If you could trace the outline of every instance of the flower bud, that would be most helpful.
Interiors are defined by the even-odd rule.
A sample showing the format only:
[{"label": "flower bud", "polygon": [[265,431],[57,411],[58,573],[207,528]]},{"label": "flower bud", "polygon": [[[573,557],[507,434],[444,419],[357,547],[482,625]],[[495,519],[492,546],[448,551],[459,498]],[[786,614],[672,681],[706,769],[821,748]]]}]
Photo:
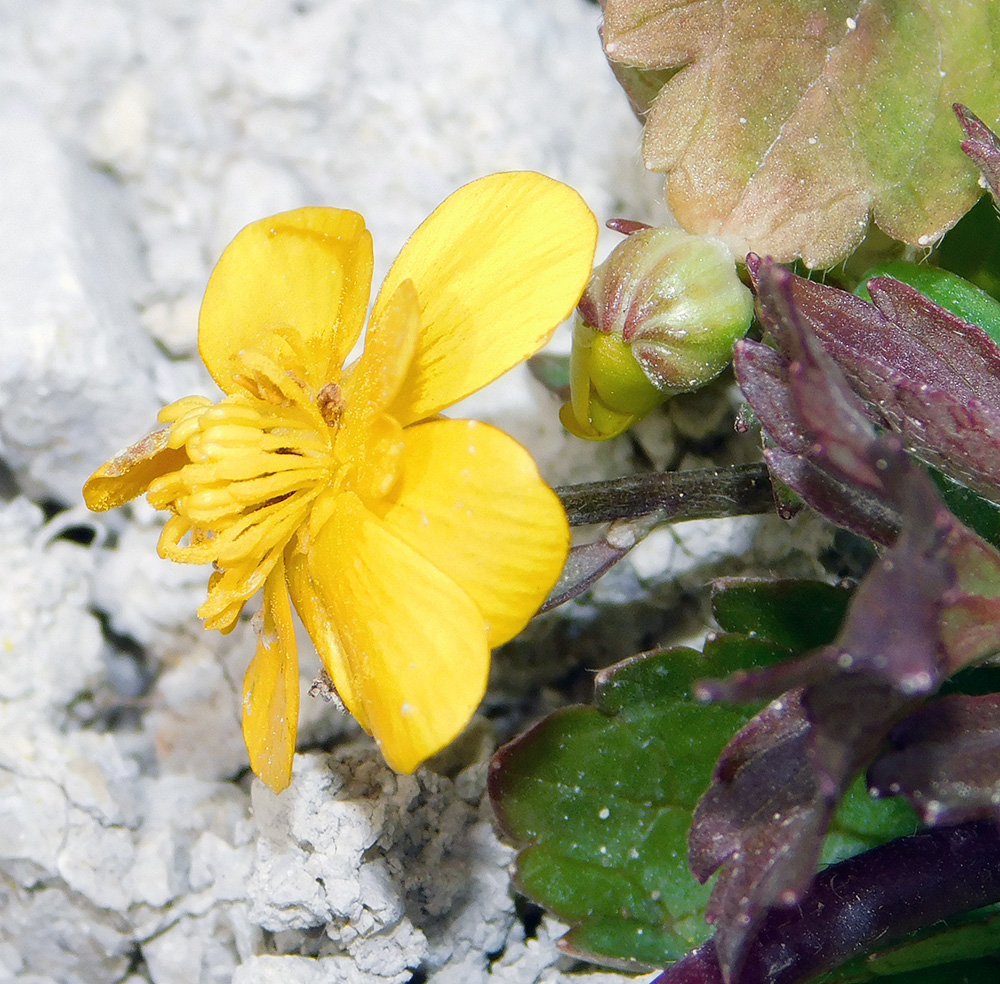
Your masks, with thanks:
[{"label": "flower bud", "polygon": [[661,229],[641,227],[622,242],[593,274],[579,304],[571,357],[571,398],[559,414],[564,426],[578,436],[600,441],[617,436],[671,396],[702,387],[721,372],[731,359],[734,344],[748,329],[753,311],[752,295],[736,274],[734,259],[728,245],[713,237],[691,235],[677,228]]}]

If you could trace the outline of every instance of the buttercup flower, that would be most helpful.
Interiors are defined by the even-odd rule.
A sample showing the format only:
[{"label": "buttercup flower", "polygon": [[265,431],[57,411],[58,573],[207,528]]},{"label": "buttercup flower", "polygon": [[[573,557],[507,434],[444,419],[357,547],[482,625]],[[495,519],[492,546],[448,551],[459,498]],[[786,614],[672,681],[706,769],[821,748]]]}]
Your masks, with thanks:
[{"label": "buttercup flower", "polygon": [[377,740],[389,765],[408,773],[460,733],[484,695],[491,649],[516,635],[535,612],[561,571],[570,539],[565,513],[524,449],[506,434],[481,422],[441,418],[438,413],[535,353],[574,307],[591,272],[597,222],[575,191],[537,173],[506,173],[486,177],[453,193],[416,231],[393,264],[374,304],[361,358],[343,367],[365,321],[372,270],[371,239],[360,214],[333,208],[302,208],[246,226],[224,252],[209,281],[199,320],[199,351],[224,398],[187,397],[159,414],[164,427],[108,462],[87,481],[83,494],[90,509],[111,509],[145,492],[154,506],[170,513],[159,542],[160,555],[176,561],[215,565],[200,611],[207,627],[231,631],[248,599],[263,589],[258,645],[244,682],[243,731],[254,771],[276,792],[289,784],[300,694],[292,608],[299,614],[344,705]]}]

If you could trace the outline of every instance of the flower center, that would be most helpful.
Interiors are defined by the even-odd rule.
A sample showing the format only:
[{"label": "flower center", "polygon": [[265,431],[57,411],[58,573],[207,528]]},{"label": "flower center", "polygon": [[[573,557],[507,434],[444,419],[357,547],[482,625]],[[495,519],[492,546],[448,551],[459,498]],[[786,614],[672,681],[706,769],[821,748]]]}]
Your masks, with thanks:
[{"label": "flower center", "polygon": [[338,384],[329,383],[317,392],[305,383],[301,347],[292,339],[276,335],[273,353],[241,352],[242,373],[235,378],[238,389],[216,404],[203,397],[189,397],[164,408],[159,420],[171,424],[169,446],[186,450],[190,463],[152,482],[148,497],[153,507],[172,511],[158,543],[161,555],[176,561],[215,564],[207,599],[199,610],[208,628],[231,629],[248,599],[260,588],[287,545],[308,519],[313,502],[325,490],[335,491],[344,485],[348,470],[333,452],[337,426],[345,408]]}]

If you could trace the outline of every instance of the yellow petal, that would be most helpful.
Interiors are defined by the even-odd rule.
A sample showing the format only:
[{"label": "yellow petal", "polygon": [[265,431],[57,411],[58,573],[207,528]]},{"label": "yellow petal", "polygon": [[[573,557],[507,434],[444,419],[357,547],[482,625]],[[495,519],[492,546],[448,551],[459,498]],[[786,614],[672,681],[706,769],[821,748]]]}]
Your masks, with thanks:
[{"label": "yellow petal", "polygon": [[299,334],[307,349],[309,383],[316,388],[329,380],[340,367],[359,335],[367,308],[371,282],[372,250],[370,233],[364,228],[364,219],[355,212],[329,208],[302,208],[253,223],[244,228],[227,247],[209,279],[199,319],[199,347],[203,361],[219,386],[227,393],[233,392],[234,359],[242,349],[261,346],[272,332],[290,328]]},{"label": "yellow petal", "polygon": [[473,600],[447,576],[398,538],[353,495],[348,493],[338,497],[338,510],[322,529],[309,552],[312,579],[335,622],[352,683],[364,709],[368,724],[388,764],[399,772],[410,772],[456,737],[467,724],[484,694],[489,668],[489,652],[483,620]]},{"label": "yellow petal", "polygon": [[286,576],[292,602],[315,647],[324,667],[334,684],[338,696],[346,708],[358,721],[365,730],[370,731],[363,707],[355,689],[333,617],[326,607],[311,578],[306,553],[299,551],[291,552],[287,562]]},{"label": "yellow petal", "polygon": [[347,409],[343,426],[347,426],[353,416],[377,412],[385,409],[398,392],[403,383],[417,346],[420,332],[420,314],[418,297],[412,281],[404,280],[370,323],[367,329],[363,354],[352,367],[344,386]]},{"label": "yellow petal", "polygon": [[284,565],[280,560],[265,581],[262,608],[262,625],[255,655],[247,671],[244,682],[243,717],[243,733],[253,771],[276,793],[286,788],[290,781],[297,727],[299,696],[299,683],[297,653],[291,609],[284,574]]},{"label": "yellow petal", "polygon": [[170,427],[154,432],[118,454],[102,466],[88,479],[83,488],[83,498],[88,508],[94,511],[105,511],[119,506],[143,494],[154,480],[170,472],[176,471],[188,463],[188,457],[184,449],[173,449],[169,447]]},{"label": "yellow petal", "polygon": [[566,515],[555,493],[543,482],[529,453],[512,438],[491,426],[473,421],[440,419],[411,426],[404,431],[405,446],[399,485],[392,496],[395,503],[383,517],[387,527],[462,587],[475,601],[488,625],[489,645],[495,647],[515,636],[534,615],[559,576],[567,556],[570,535]]},{"label": "yellow petal", "polygon": [[590,276],[597,233],[596,219],[578,194],[566,185],[534,172],[512,172],[487,176],[456,191],[417,229],[393,264],[376,300],[373,317],[377,319],[402,281],[412,279],[420,301],[421,332],[414,364],[393,410],[403,424],[425,418],[477,390],[536,352],[574,308]]},{"label": "yellow petal", "polygon": [[[376,459],[371,449],[378,439],[372,432],[373,428],[384,435],[400,427],[394,420],[387,420],[384,410],[400,389],[416,348],[420,325],[417,295],[411,282],[404,281],[376,318],[372,319],[366,333],[364,350],[361,357],[348,371],[343,386],[344,414],[337,437],[336,451],[340,459],[354,461],[356,469],[372,472],[383,471],[395,472],[393,465]],[[377,481],[360,479],[367,486],[378,485]]]}]

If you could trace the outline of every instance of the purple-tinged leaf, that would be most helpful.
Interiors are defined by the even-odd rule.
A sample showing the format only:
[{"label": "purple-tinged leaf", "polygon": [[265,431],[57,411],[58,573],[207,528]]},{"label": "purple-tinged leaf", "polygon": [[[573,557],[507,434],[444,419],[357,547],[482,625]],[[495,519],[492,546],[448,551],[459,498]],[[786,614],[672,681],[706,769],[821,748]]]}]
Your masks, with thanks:
[{"label": "purple-tinged leaf", "polygon": [[[744,340],[736,345],[734,364],[739,382],[762,426],[778,447],[765,455],[776,476],[803,497],[814,508],[851,529],[883,542],[891,541],[902,488],[915,484],[933,502],[937,497],[927,475],[909,461],[897,438],[890,434],[878,434],[838,366],[817,342],[814,319],[807,318],[798,301],[814,299],[805,289],[814,286],[783,269],[754,257],[747,263],[757,287],[760,316],[778,345],[777,352],[759,343]],[[823,287],[822,291],[845,297],[850,305],[875,310],[859,299]]]},{"label": "purple-tinged leaf", "polygon": [[541,607],[540,612],[548,611],[582,594],[628,554],[631,549],[647,535],[660,518],[655,513],[650,516],[616,521],[594,542],[573,547],[570,551],[558,581]]},{"label": "purple-tinged leaf", "polygon": [[717,870],[721,872],[706,910],[706,919],[717,926],[715,945],[728,979],[737,979],[747,941],[752,940],[769,908],[776,903],[793,904],[816,870],[820,847],[836,802],[823,797],[808,755],[810,725],[798,692],[791,692],[762,710],[729,742],[719,759],[710,786],[695,811],[689,836],[689,863],[696,878],[703,883]]},{"label": "purple-tinged leaf", "polygon": [[[769,911],[748,951],[738,978],[739,984],[801,984],[846,961],[938,921],[1000,900],[1000,831],[994,822],[979,820],[955,826],[943,826],[898,839],[820,871],[796,906]],[[716,951],[718,935],[667,969],[653,984],[725,984],[726,979]]]},{"label": "purple-tinged leaf", "polygon": [[948,555],[957,575],[957,586],[947,599],[947,606],[942,615],[941,634],[945,657],[945,675],[949,675],[977,660],[1000,651],[1000,554],[968,528],[955,521],[949,533],[947,543]]},{"label": "purple-tinged leaf", "polygon": [[[867,404],[867,414],[899,434],[906,448],[988,497],[1000,498],[1000,351],[984,330],[953,315],[909,286],[888,278],[875,278],[868,283],[874,305],[850,294],[785,273],[784,279],[799,326],[811,330],[847,377],[850,386]],[[761,315],[786,361],[795,361],[797,346],[783,307],[761,299]],[[759,257],[750,256],[747,265],[753,279],[758,282],[763,265]],[[754,404],[753,386],[746,395]],[[747,364],[751,378],[756,366]],[[771,376],[781,370],[770,365]]]},{"label": "purple-tinged leaf", "polygon": [[[726,860],[742,865],[754,828],[760,826],[759,801],[765,801],[776,806],[784,802],[791,811],[814,793],[815,785],[805,754],[809,726],[800,701],[800,693],[795,692],[773,702],[751,719],[727,744],[716,765],[710,787],[698,804],[689,837],[689,863],[695,877],[703,884]],[[713,904],[709,921],[716,922],[718,905]],[[807,878],[813,873],[810,865]]]},{"label": "purple-tinged leaf", "polygon": [[745,701],[791,689],[748,723],[722,753],[710,787],[695,812],[689,839],[691,869],[701,882],[722,866],[707,915],[718,925],[715,946],[727,978],[737,980],[746,950],[770,908],[795,904],[810,881],[833,810],[853,776],[870,761],[893,726],[914,709],[941,680],[940,614],[954,575],[945,557],[944,534],[936,501],[917,494],[904,503],[904,531],[856,591],[836,641],[802,660],[699,685],[698,697]]},{"label": "purple-tinged leaf", "polygon": [[900,723],[889,736],[894,750],[883,753],[868,770],[868,783],[878,795],[904,795],[926,823],[932,825],[953,824],[967,820],[991,817],[1000,821],[1000,695],[971,696],[955,694],[932,701]]},{"label": "purple-tinged leaf", "polygon": [[796,465],[777,474],[810,503],[867,528],[898,518],[899,535],[856,592],[836,641],[801,660],[700,685],[699,697],[746,701],[787,691],[732,741],[695,816],[690,836],[692,870],[702,880],[722,865],[708,913],[718,924],[715,946],[727,980],[737,979],[747,948],[770,908],[795,903],[807,886],[833,809],[852,777],[869,763],[891,728],[936,690],[948,665],[942,638],[942,612],[953,598],[956,575],[949,558],[949,536],[960,527],[941,502],[928,474],[911,461],[894,435],[878,433],[831,357],[823,349],[795,303],[793,275],[770,264],[755,268],[761,316],[777,342],[779,352],[768,355],[750,342],[738,347],[737,375],[762,425],[779,447],[768,452],[769,464]]},{"label": "purple-tinged leaf", "polygon": [[785,334],[785,353],[789,361],[788,375],[791,394],[802,432],[811,442],[810,455],[823,461],[825,468],[836,476],[861,488],[879,492],[886,488],[886,482],[897,470],[888,468],[888,463],[902,460],[902,451],[894,441],[877,438],[872,422],[867,418],[843,375],[800,319],[785,278],[777,276],[760,281],[758,295],[762,311],[769,313],[772,320],[784,322],[791,330]]},{"label": "purple-tinged leaf", "polygon": [[980,169],[986,186],[996,202],[1000,205],[1000,140],[979,118],[966,107],[959,103],[954,103],[953,108],[967,137],[961,144],[961,148],[966,154]]},{"label": "purple-tinged leaf", "polygon": [[[758,286],[761,316],[778,344],[778,351],[747,341],[737,346],[736,374],[763,427],[779,447],[764,451],[771,472],[827,518],[882,543],[890,543],[901,525],[903,500],[923,500],[924,522],[940,525],[949,559],[957,574],[957,584],[948,598],[942,629],[945,675],[1000,649],[1000,554],[943,510],[927,474],[906,457],[893,434],[879,434],[863,415],[842,374],[815,340],[814,332],[847,364],[851,383],[860,385],[850,370],[858,366],[840,350],[841,328],[877,314],[889,333],[884,350],[902,353],[913,338],[926,340],[924,378],[931,378],[926,366],[933,363],[935,374],[949,373],[965,398],[898,382],[893,395],[907,422],[904,435],[936,433],[951,471],[975,472],[981,488],[993,470],[1000,472],[1000,417],[975,416],[983,406],[971,393],[996,391],[1000,400],[1000,358],[988,337],[894,280],[871,281],[882,312],[850,295],[810,282],[755,257],[747,264]],[[979,367],[974,372],[949,368],[956,354]],[[846,334],[852,353],[860,345],[864,332]],[[877,345],[864,342],[873,361],[880,353]],[[788,670],[787,686],[806,682]],[[883,316],[890,311],[905,328]]]},{"label": "purple-tinged leaf", "polygon": [[932,499],[914,495],[904,515],[905,524],[895,543],[874,566],[855,593],[835,641],[800,660],[776,665],[762,670],[737,673],[722,681],[700,682],[697,692],[700,699],[745,702],[775,696],[794,687],[810,686],[831,678],[840,679],[861,673],[906,696],[936,691],[945,673],[957,669],[947,657],[942,640],[942,615],[946,600],[951,601],[955,578],[946,537],[952,527],[948,513]]},{"label": "purple-tinged leaf", "polygon": [[[901,345],[910,338],[921,347],[914,353],[921,361],[912,367],[916,373],[926,372],[926,382],[942,384],[1000,405],[1000,350],[985,330],[947,310],[910,285],[889,277],[878,277],[868,281],[868,289],[873,301]],[[897,370],[904,372],[910,367],[898,365]]]},{"label": "purple-tinged leaf", "polygon": [[[832,811],[851,778],[869,763],[892,728],[922,704],[948,673],[985,653],[1000,638],[994,609],[1000,606],[1000,556],[948,513],[927,473],[909,457],[895,434],[878,432],[844,374],[816,336],[829,337],[844,314],[871,329],[874,321],[889,323],[885,312],[847,295],[803,281],[779,267],[753,259],[749,265],[757,284],[760,316],[777,344],[776,351],[748,341],[737,346],[736,374],[767,435],[778,445],[764,452],[775,474],[823,514],[892,544],[857,590],[836,640],[800,660],[699,685],[702,698],[745,701],[787,692],[733,739],[695,816],[690,836],[692,868],[700,879],[722,866],[708,913],[718,924],[714,946],[726,980],[744,980],[740,970],[762,923],[772,911],[795,903],[806,889]],[[879,297],[908,330],[895,325],[886,348],[923,386],[947,376],[968,395],[977,378],[952,364],[955,355],[936,333],[927,341],[911,326],[928,312],[926,304],[907,295],[904,286],[888,282]],[[868,371],[877,410],[900,380],[886,370],[886,354],[870,346],[847,367]],[[979,341],[965,341],[961,359],[974,352]]]},{"label": "purple-tinged leaf", "polygon": [[806,454],[810,443],[802,431],[797,410],[788,387],[788,362],[782,355],[767,345],[747,339],[735,343],[737,366],[744,370],[740,375],[746,377],[746,385],[741,384],[744,394],[758,422],[778,445],[795,454]]},{"label": "purple-tinged leaf", "polygon": [[999,106],[994,60],[999,32],[988,0],[953,6],[940,0],[918,3],[870,3],[797,0],[792,3],[762,3],[757,0],[602,0],[604,49],[634,108],[645,121],[642,151],[647,168],[667,172],[668,205],[683,228],[720,237],[740,256],[753,247],[788,261],[800,255],[809,267],[830,267],[851,252],[862,237],[869,214],[887,234],[915,245],[934,241],[956,222],[978,197],[973,168],[957,147],[958,130],[949,108],[960,97],[991,113]]},{"label": "purple-tinged leaf", "polygon": [[791,488],[818,512],[837,525],[882,544],[891,543],[898,531],[900,523],[899,514],[877,494],[857,488],[837,479],[806,458],[777,449],[766,449],[764,456],[773,477]]},{"label": "purple-tinged leaf", "polygon": [[976,397],[957,395],[953,392],[907,381],[900,381],[895,385],[891,400],[883,408],[886,422],[898,432],[905,444],[926,461],[980,494],[995,501],[1000,498],[1000,406],[988,404]]}]

